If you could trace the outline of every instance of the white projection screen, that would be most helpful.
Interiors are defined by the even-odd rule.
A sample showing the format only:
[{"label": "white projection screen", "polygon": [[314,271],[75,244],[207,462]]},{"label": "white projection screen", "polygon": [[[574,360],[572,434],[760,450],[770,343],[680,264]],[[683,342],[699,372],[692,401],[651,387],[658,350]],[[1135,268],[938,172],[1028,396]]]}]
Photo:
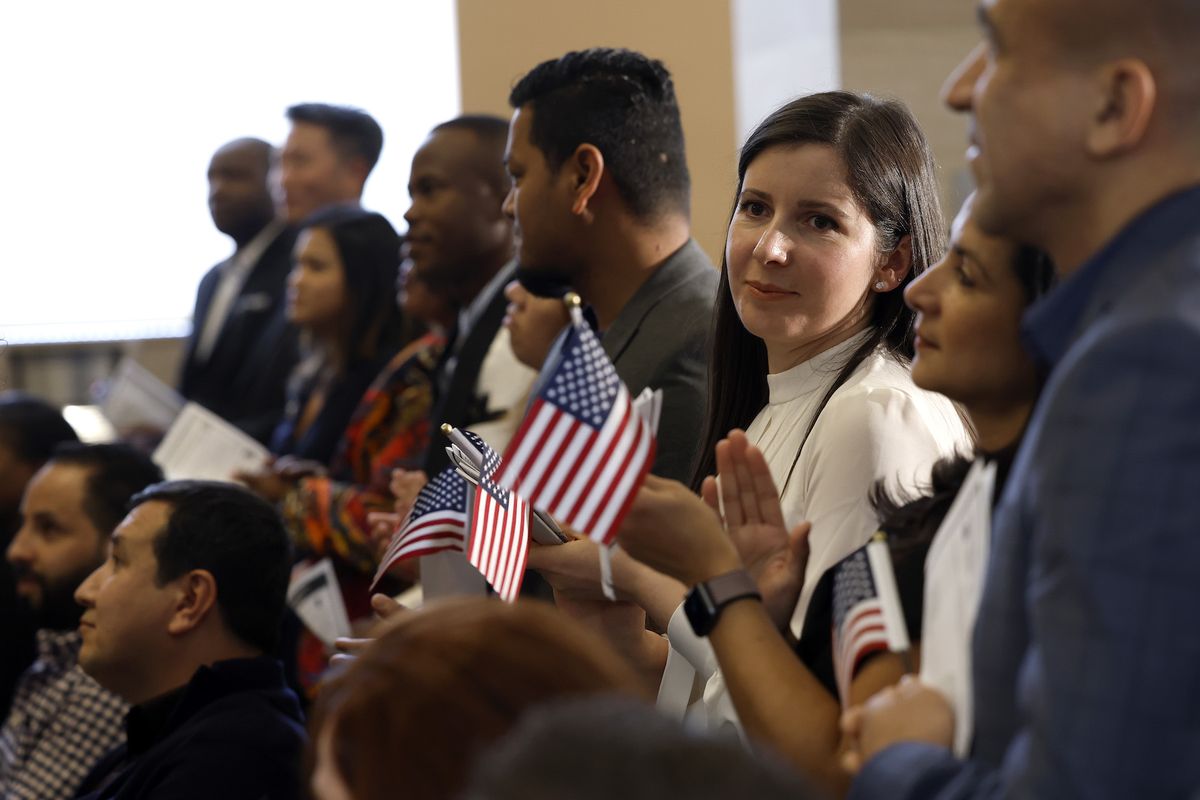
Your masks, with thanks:
[{"label": "white projection screen", "polygon": [[213,228],[206,206],[206,168],[213,150],[230,139],[252,135],[280,144],[287,131],[285,107],[298,102],[329,102],[363,107],[378,119],[386,133],[382,157],[365,190],[364,205],[383,213],[402,230],[410,157],[432,125],[458,114],[460,101],[454,0],[208,0],[193,2],[67,0],[0,4],[0,96],[0,214],[4,260],[0,290],[0,338],[11,344],[131,339],[185,335],[197,284],[204,271],[231,253],[232,243]]}]

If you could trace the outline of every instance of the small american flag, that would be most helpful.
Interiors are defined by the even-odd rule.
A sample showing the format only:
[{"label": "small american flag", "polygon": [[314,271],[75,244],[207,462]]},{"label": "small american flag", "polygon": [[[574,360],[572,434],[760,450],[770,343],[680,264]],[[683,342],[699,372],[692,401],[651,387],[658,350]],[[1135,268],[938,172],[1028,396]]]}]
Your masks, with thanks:
[{"label": "small american flag", "polygon": [[590,327],[579,317],[568,329],[561,348],[561,357],[540,378],[540,390],[508,449],[496,480],[526,498],[532,505],[589,534],[592,539],[608,545],[615,534],[655,457],[655,438],[648,422],[635,410],[629,394]]},{"label": "small american flag", "polygon": [[482,456],[479,482],[472,512],[471,532],[467,555],[468,561],[475,566],[503,600],[510,602],[516,601],[523,580],[528,550],[529,505],[523,498],[497,484],[493,477],[500,465],[500,458],[487,443],[470,431],[461,430],[461,434]]},{"label": "small american flag", "polygon": [[413,507],[393,537],[375,578],[375,583],[397,563],[404,560],[450,550],[463,551],[467,518],[467,482],[450,466],[423,487],[415,499]]},{"label": "small american flag", "polygon": [[843,705],[849,704],[849,690],[857,667],[868,654],[889,649],[882,607],[876,589],[865,545],[835,566],[833,589],[833,657],[835,677]]}]

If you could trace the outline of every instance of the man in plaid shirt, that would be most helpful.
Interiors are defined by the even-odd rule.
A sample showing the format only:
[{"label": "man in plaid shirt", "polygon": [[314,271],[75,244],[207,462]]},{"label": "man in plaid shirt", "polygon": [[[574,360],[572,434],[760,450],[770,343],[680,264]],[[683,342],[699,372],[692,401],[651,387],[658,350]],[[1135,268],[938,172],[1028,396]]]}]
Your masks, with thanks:
[{"label": "man in plaid shirt", "polygon": [[37,657],[19,680],[9,716],[0,730],[0,796],[8,800],[71,798],[95,763],[124,740],[125,703],[85,674],[76,663],[81,643],[77,627],[82,610],[74,601],[73,594],[81,581],[106,559],[110,534],[123,517],[130,496],[163,476],[148,458],[123,445],[63,445],[29,483],[21,502],[22,525],[6,552],[16,576],[18,593],[31,608],[38,622]]}]

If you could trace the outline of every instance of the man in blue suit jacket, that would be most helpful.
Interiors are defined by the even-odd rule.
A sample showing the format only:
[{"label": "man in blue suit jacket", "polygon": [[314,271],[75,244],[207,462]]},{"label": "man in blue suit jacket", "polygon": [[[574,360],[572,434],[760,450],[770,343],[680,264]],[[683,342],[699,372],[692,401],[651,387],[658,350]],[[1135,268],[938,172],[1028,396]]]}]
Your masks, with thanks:
[{"label": "man in blue suit jacket", "polygon": [[1049,375],[996,514],[991,559],[974,638],[975,731],[972,758],[960,762],[947,749],[952,718],[939,695],[913,681],[879,695],[843,720],[861,763],[851,797],[965,797],[1124,798],[1193,796],[1200,787],[1200,643],[1192,620],[1200,602],[1200,77],[1200,5],[1188,0],[1134,4],[1113,0],[983,0],[979,8],[986,41],[947,85],[950,106],[973,114],[972,165],[979,187],[976,216],[989,231],[1040,246],[1055,258],[1062,284],[1024,320],[1027,344]]}]

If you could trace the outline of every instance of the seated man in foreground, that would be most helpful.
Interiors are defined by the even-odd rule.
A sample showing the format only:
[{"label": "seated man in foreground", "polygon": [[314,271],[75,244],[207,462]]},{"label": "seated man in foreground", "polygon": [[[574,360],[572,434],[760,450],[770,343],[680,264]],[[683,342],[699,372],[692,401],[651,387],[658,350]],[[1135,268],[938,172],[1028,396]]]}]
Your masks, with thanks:
[{"label": "seated man in foreground", "polygon": [[149,797],[289,800],[298,796],[299,759],[306,739],[297,696],[285,685],[281,665],[266,654],[273,651],[281,621],[291,561],[288,537],[275,511],[263,501],[233,484],[176,480],[158,484],[133,497],[131,511],[113,533],[111,557],[82,584],[75,597],[82,606],[80,666],[98,682],[133,705],[126,722],[127,744],[111,753],[90,775],[79,795],[88,799]]},{"label": "seated man in foreground", "polygon": [[[123,722],[128,708],[121,698],[101,687],[78,667],[80,606],[73,599],[80,584],[107,559],[109,538],[125,514],[131,496],[162,479],[162,473],[149,458],[126,445],[67,442],[55,449],[47,462],[29,480],[19,505],[20,526],[4,554],[15,578],[15,592],[36,623],[37,657],[20,676],[11,710],[0,728],[0,796],[6,800],[63,800],[71,798],[94,766],[124,740]],[[0,652],[20,645],[0,637]]]}]

